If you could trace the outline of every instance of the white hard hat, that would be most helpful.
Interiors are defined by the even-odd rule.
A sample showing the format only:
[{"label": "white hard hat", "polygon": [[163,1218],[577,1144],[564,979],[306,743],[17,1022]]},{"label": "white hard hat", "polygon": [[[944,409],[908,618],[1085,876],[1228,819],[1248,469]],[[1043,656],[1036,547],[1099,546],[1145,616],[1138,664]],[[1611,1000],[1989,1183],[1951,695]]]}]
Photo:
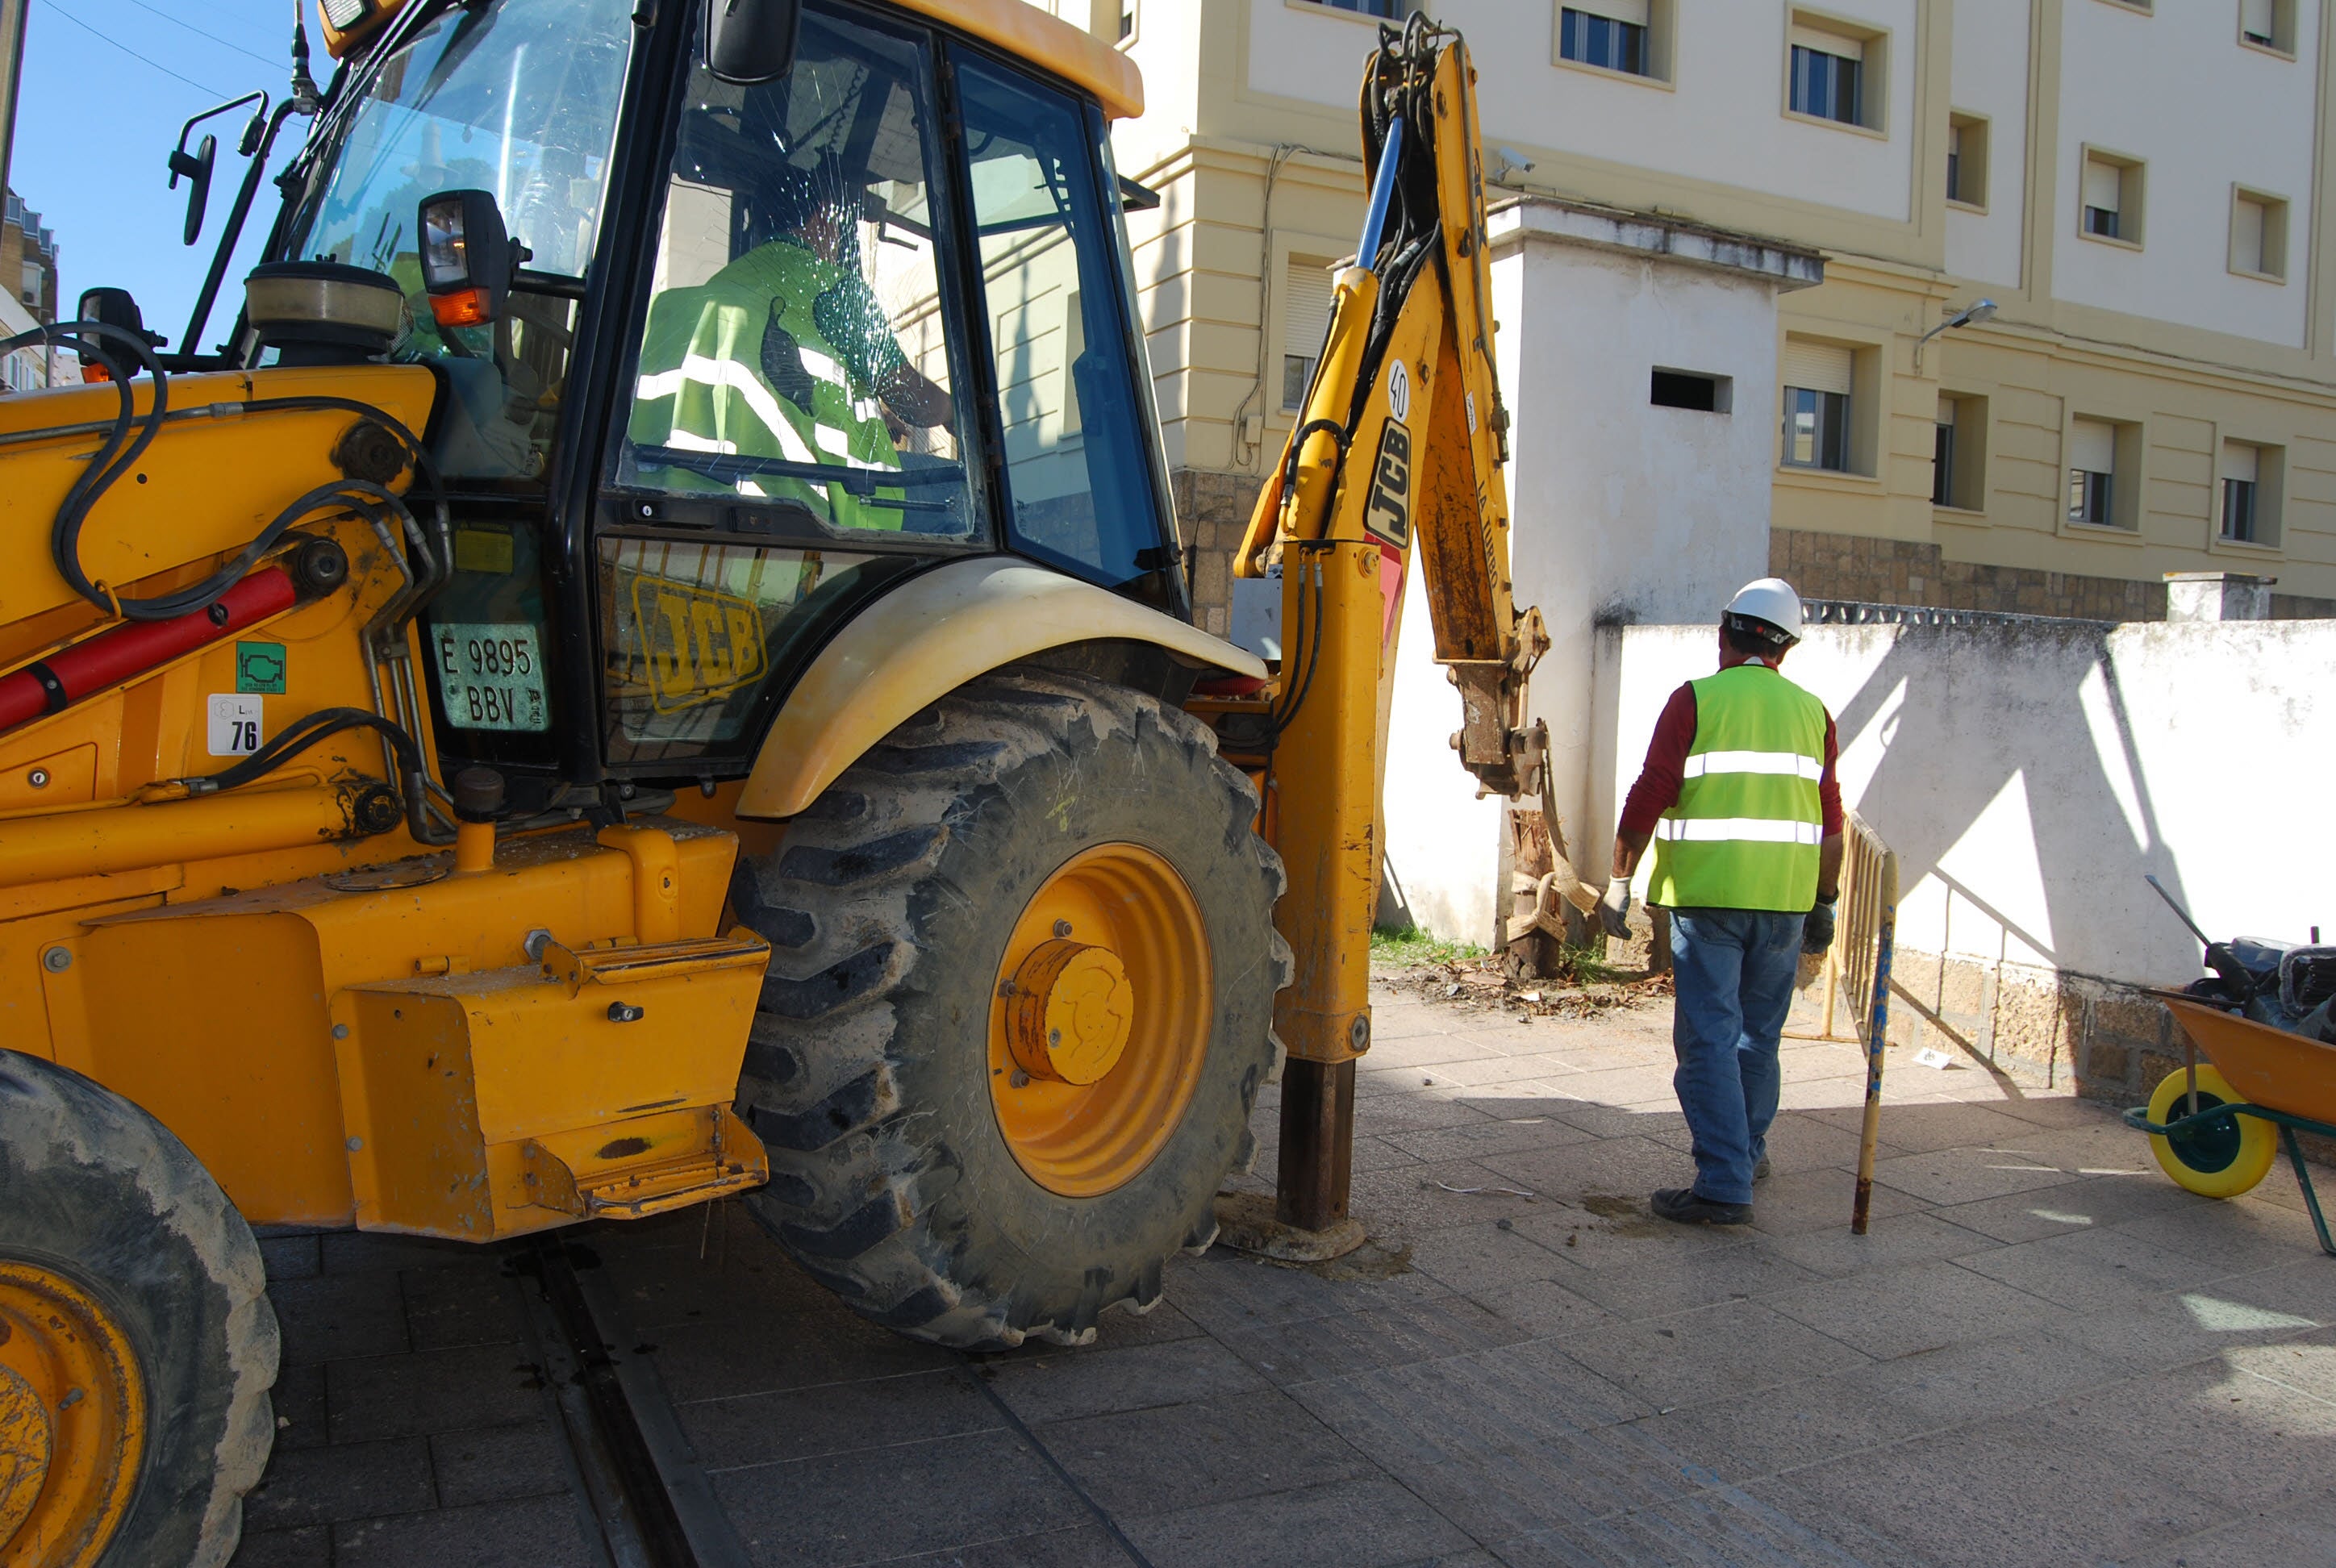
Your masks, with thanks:
[{"label": "white hard hat", "polygon": [[1783,633],[1787,641],[1798,641],[1803,634],[1803,613],[1800,599],[1790,584],[1778,577],[1758,579],[1739,589],[1726,608],[1724,619],[1742,618],[1759,621]]}]

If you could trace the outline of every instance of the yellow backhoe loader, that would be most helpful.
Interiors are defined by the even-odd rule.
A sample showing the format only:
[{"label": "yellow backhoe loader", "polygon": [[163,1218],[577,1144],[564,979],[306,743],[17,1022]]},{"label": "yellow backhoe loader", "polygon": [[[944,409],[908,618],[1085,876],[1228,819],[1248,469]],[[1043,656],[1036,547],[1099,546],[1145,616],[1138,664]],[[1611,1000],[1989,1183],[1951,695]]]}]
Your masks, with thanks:
[{"label": "yellow backhoe loader", "polygon": [[[1141,112],[1141,82],[1124,54],[1014,0],[321,0],[332,79],[236,102],[247,171],[180,351],[168,354],[124,293],[97,289],[49,339],[81,355],[89,385],[0,401],[0,1550],[10,1564],[222,1564],[269,1449],[277,1339],[251,1226],[345,1226],[481,1242],[739,1195],[805,1267],[877,1323],[963,1348],[1086,1339],[1103,1311],[1157,1301],[1165,1259],[1212,1242],[1220,1184],[1251,1156],[1250,1111],[1287,1051],[1278,1246],[1343,1245],[1355,1060],[1367,1050],[1377,799],[1402,583],[1416,555],[1463,707],[1459,760],[1495,792],[1534,792],[1540,742],[1521,722],[1523,682],[1546,639],[1512,604],[1471,68],[1454,34],[1387,31],[1362,93],[1370,210],[1295,438],[1260,502],[1236,570],[1278,586],[1281,636],[1272,662],[1193,628],[1144,356],[1108,122]],[[223,342],[197,347],[263,168],[280,167],[281,208]],[[197,117],[170,163],[198,234],[218,149]]]}]

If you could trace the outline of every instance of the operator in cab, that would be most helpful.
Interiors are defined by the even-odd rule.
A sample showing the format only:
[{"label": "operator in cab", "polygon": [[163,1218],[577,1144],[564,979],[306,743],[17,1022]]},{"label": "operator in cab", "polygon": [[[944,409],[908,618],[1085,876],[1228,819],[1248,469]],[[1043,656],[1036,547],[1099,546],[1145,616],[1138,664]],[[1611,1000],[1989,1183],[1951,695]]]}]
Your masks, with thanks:
[{"label": "operator in cab", "polygon": [[1609,934],[1624,938],[1631,878],[1650,842],[1655,858],[1646,901],[1669,910],[1675,987],[1675,1089],[1690,1132],[1697,1176],[1690,1186],[1654,1192],[1652,1213],[1681,1223],[1742,1224],[1751,1222],[1754,1183],[1767,1174],[1765,1138],[1779,1105],[1779,1042],[1802,954],[1823,954],[1833,941],[1843,844],[1835,724],[1819,699],[1781,674],[1782,661],[1802,636],[1802,604],[1788,582],[1769,577],[1746,585],[1721,616],[1717,674],[1680,685],[1660,716],[1642,770],[1621,811],[1601,919]]},{"label": "operator in cab", "polygon": [[[861,191],[844,178],[834,160],[825,158],[810,167],[778,162],[755,181],[755,217],[774,236],[740,254],[698,286],[664,289],[649,305],[629,434],[636,445],[760,457],[827,469],[897,470],[902,466],[899,447],[911,429],[950,425],[955,416],[949,394],[920,372],[901,350],[881,302],[863,278],[857,258]],[[901,512],[812,476],[764,474],[738,483],[745,494],[793,499],[834,528],[900,529]],[[732,489],[723,482],[668,470],[658,482],[678,488]]]}]

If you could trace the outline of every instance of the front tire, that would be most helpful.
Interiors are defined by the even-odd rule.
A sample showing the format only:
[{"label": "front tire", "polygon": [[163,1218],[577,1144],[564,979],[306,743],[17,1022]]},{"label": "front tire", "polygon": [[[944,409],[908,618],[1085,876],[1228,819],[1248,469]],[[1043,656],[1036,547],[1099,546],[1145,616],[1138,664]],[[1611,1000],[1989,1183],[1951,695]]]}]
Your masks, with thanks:
[{"label": "front tire", "polygon": [[0,1050],[0,1561],[30,1568],[94,1563],[102,1568],[219,1568],[239,1542],[242,1495],[259,1480],[275,1434],[268,1394],[277,1372],[278,1339],[258,1246],[244,1221],[187,1146],[142,1109],[77,1073],[30,1056]]},{"label": "front tire", "polygon": [[[914,1336],[966,1349],[1087,1340],[1103,1310],[1155,1303],[1165,1258],[1214,1240],[1213,1199],[1227,1172],[1251,1154],[1248,1116],[1274,1063],[1271,1005],[1290,965],[1270,915],[1284,883],[1279,861],[1252,831],[1258,799],[1244,775],[1219,759],[1208,728],[1153,697],[1085,677],[1020,668],[978,678],[910,720],[855,764],[790,829],[775,854],[741,862],[733,898],[742,920],[771,940],[774,954],[745,1064],[741,1096],[771,1155],[772,1181],[750,1201],[793,1256],[866,1317]],[[1025,1004],[1051,983],[1057,1010],[1014,1022],[1017,977]],[[1039,1041],[1062,1047],[1057,1080]]]}]

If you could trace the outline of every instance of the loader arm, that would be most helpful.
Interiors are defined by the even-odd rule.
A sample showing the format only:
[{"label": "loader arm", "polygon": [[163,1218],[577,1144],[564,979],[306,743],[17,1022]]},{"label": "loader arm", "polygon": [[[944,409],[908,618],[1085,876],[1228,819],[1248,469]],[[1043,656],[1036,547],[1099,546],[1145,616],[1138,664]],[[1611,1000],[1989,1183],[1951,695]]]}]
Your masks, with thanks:
[{"label": "loader arm", "polygon": [[1322,1233],[1345,1223],[1354,1061],[1369,1047],[1368,947],[1383,852],[1377,832],[1400,610],[1415,548],[1431,614],[1436,655],[1461,693],[1463,722],[1451,743],[1484,793],[1514,796],[1541,791],[1545,731],[1524,721],[1527,678],[1548,643],[1537,609],[1517,609],[1509,570],[1509,511],[1504,480],[1508,423],[1496,376],[1473,69],[1460,37],[1416,15],[1400,33],[1386,26],[1364,80],[1360,112],[1370,201],[1355,260],[1338,273],[1328,338],[1298,424],[1259,501],[1234,565],[1238,577],[1280,579],[1283,657],[1275,685],[1261,696],[1260,739],[1247,750],[1267,784],[1269,829],[1290,879],[1276,920],[1296,959],[1275,1020],[1290,1058],[1284,1093],[1279,1221]]}]

